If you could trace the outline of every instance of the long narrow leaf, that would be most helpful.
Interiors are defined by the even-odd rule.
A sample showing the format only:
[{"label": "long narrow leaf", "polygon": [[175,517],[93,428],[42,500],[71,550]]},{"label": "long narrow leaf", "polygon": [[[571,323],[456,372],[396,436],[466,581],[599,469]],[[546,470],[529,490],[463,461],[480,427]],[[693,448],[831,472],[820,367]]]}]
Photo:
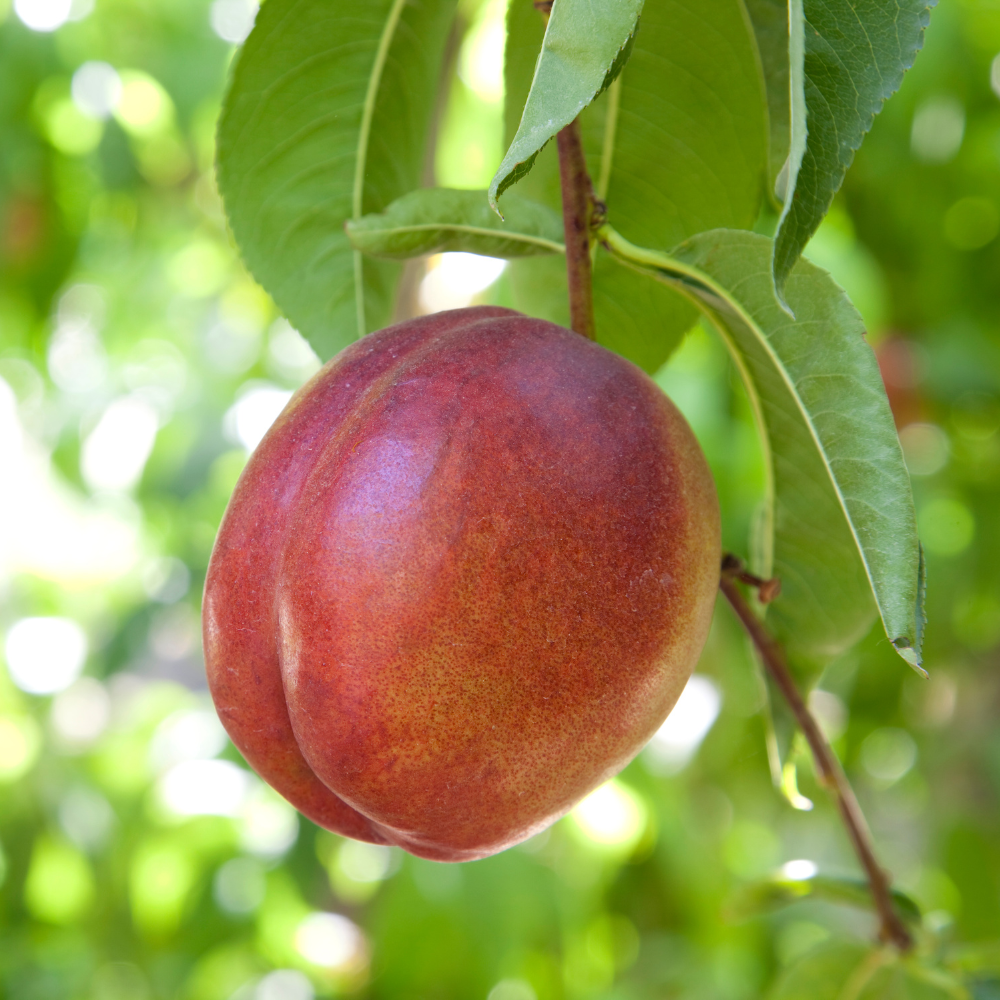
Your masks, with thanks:
[{"label": "long narrow leaf", "polygon": [[627,61],[644,0],[619,0],[597,4],[589,0],[555,0],[544,36],[533,79],[517,132],[490,186],[489,193],[490,205],[499,212],[496,199],[512,184],[529,171],[539,151],[559,131],[574,120],[619,73]]},{"label": "long narrow leaf", "polygon": [[770,278],[771,240],[748,232],[720,230],[701,234],[665,255],[632,246],[608,228],[604,239],[614,254],[690,295],[721,333],[744,380],[765,442],[770,476],[768,538],[773,540],[772,555],[758,569],[782,577],[782,595],[769,612],[769,620],[799,665],[807,671],[854,644],[869,627],[876,602],[888,637],[905,660],[920,667],[920,558],[913,501],[908,476],[874,355],[865,341],[862,320],[830,275],[804,259],[797,264],[787,282],[787,297],[797,319],[792,319],[776,300]]},{"label": "long narrow leaf", "polygon": [[937,0],[789,0],[789,57],[791,80],[791,139],[784,204],[773,251],[773,277],[780,298],[789,274],[828,209],[858,148],[885,100],[895,92],[922,45],[930,9]]}]

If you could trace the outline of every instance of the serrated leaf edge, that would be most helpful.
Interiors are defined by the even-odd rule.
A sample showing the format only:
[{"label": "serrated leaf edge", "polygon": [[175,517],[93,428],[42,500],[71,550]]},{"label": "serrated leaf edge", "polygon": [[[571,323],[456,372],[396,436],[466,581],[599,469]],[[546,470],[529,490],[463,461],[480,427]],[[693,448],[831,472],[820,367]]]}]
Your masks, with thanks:
[{"label": "serrated leaf edge", "polygon": [[528,157],[516,163],[501,176],[507,156],[519,139],[525,111],[532,100],[546,48],[546,42],[552,21],[551,17],[546,28],[531,84],[518,128],[497,172],[491,181],[488,191],[488,199],[491,207],[502,220],[503,216],[497,202],[501,195],[530,171],[538,155],[551,138],[572,121],[602,93],[618,79],[627,62],[633,46],[641,15],[641,7],[629,34],[612,59],[601,83],[589,98],[581,102],[567,119],[548,122],[546,128],[550,133]]},{"label": "serrated leaf edge", "polygon": [[[691,285],[699,286],[734,311],[755,334],[777,370],[796,404],[813,440],[827,473],[853,538],[887,634],[888,630],[869,563],[844,497],[812,420],[795,387],[767,337],[737,299],[704,272],[667,254],[633,245],[606,224],[598,233],[598,238],[619,260],[674,288],[686,297],[718,328],[725,325],[717,320],[705,300],[691,290]],[[890,637],[894,648],[909,664],[923,674],[919,648],[914,648],[915,637]],[[747,390],[751,394],[752,380],[730,338],[720,332]],[[755,406],[755,422],[760,432],[763,427],[762,444],[768,440],[762,411],[759,417]],[[772,458],[769,447],[765,452],[765,466],[771,468]],[[750,396],[753,407],[755,394]]]}]

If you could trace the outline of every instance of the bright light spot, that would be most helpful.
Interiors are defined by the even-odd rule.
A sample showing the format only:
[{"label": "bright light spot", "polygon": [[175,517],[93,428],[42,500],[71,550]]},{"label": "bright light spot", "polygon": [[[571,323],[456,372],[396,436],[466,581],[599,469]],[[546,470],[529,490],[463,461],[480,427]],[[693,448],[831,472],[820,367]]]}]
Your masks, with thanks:
[{"label": "bright light spot", "polygon": [[118,503],[113,511],[105,505],[85,504],[53,474],[48,453],[25,434],[19,420],[14,395],[4,380],[0,380],[0,465],[8,481],[17,483],[17,490],[0,490],[0,578],[20,571],[66,584],[95,584],[118,577],[129,570],[135,561],[138,536],[138,517]]},{"label": "bright light spot", "polygon": [[502,980],[495,985],[488,995],[487,1000],[536,1000],[536,993],[530,984],[522,979],[511,978]]},{"label": "bright light spot", "polygon": [[249,323],[223,319],[210,327],[206,333],[204,346],[206,358],[214,370],[230,375],[239,374],[249,369],[256,361],[260,352],[261,330]]},{"label": "bright light spot", "polygon": [[186,298],[205,298],[218,292],[227,281],[231,264],[231,257],[216,241],[202,238],[193,241],[175,253],[167,263],[166,272],[172,286]]},{"label": "bright light spot", "polygon": [[87,851],[96,851],[105,844],[112,830],[116,819],[113,809],[105,798],[95,790],[82,786],[78,786],[67,793],[59,803],[58,812],[59,823],[67,837],[78,847]]},{"label": "bright light spot", "polygon": [[235,858],[222,865],[216,873],[213,883],[213,894],[219,906],[227,912],[237,914],[246,914],[255,911],[263,901],[266,890],[265,872],[260,862],[253,859],[243,858]]},{"label": "bright light spot", "polygon": [[24,438],[18,414],[18,402],[14,392],[5,380],[0,379],[0,467],[4,468],[11,475],[16,477],[18,471],[17,466],[21,464],[23,452]]},{"label": "bright light spot", "polygon": [[68,392],[87,392],[100,386],[107,376],[107,358],[97,334],[104,320],[105,307],[103,291],[95,285],[78,284],[67,290],[60,299],[56,317],[56,327],[49,345],[47,361],[50,375],[58,387]]},{"label": "bright light spot", "polygon": [[114,401],[107,407],[97,424],[84,441],[81,457],[81,469],[83,477],[92,490],[125,491],[135,486],[140,478],[155,441],[158,428],[158,414],[149,402],[137,396],[127,396]]},{"label": "bright light spot", "polygon": [[637,795],[613,778],[581,801],[570,814],[577,828],[590,840],[600,845],[625,848],[632,848],[640,837],[646,825],[646,808]]},{"label": "bright light spot", "polygon": [[253,0],[214,0],[211,6],[209,15],[211,27],[222,40],[235,44],[241,44],[250,33],[258,10],[258,3]]},{"label": "bright light spot", "polygon": [[337,856],[337,864],[343,874],[353,881],[366,883],[382,881],[387,878],[391,871],[393,859],[393,852],[389,847],[347,839],[342,844]]},{"label": "bright light spot", "polygon": [[991,61],[990,76],[990,80],[991,88],[998,98],[1000,98],[1000,53]]},{"label": "bright light spot", "polygon": [[41,747],[41,735],[36,722],[29,716],[0,716],[0,783],[12,782],[20,778],[30,770],[36,760]]},{"label": "bright light spot", "polygon": [[947,463],[950,449],[947,435],[940,427],[929,423],[911,423],[900,430],[899,436],[907,467],[911,475],[923,476],[935,474]]},{"label": "bright light spot", "polygon": [[289,969],[279,969],[268,974],[259,981],[252,995],[253,1000],[313,1000],[315,993],[310,980],[301,971]]},{"label": "bright light spot", "polygon": [[278,858],[287,852],[297,840],[299,829],[299,820],[297,811],[266,785],[258,784],[243,804],[241,811],[240,841],[242,849],[264,859]]},{"label": "bright light spot", "polygon": [[80,851],[63,842],[42,836],[35,840],[24,888],[24,900],[30,912],[37,918],[55,924],[68,924],[80,918],[91,905],[96,889],[94,875],[86,858]]},{"label": "bright light spot", "polygon": [[103,126],[101,122],[84,114],[72,100],[65,98],[56,101],[45,111],[43,121],[47,137],[55,148],[70,156],[82,156],[97,148],[103,134]]},{"label": "bright light spot", "polygon": [[476,295],[483,291],[499,278],[506,265],[504,260],[475,254],[455,252],[435,255],[428,260],[428,272],[421,284],[419,295],[421,306],[428,313],[468,306]]},{"label": "bright light spot", "polygon": [[892,728],[883,728],[875,731],[868,736],[862,745],[860,753],[861,763],[870,776],[878,783],[885,786],[893,784],[906,775],[915,764],[917,756],[917,748],[913,739],[905,730]]},{"label": "bright light spot", "polygon": [[813,801],[801,794],[797,785],[797,768],[795,762],[787,761],[783,764],[780,787],[782,792],[793,808],[802,811],[811,811],[814,807]]},{"label": "bright light spot", "polygon": [[917,109],[914,116],[911,133],[911,150],[916,158],[927,163],[944,163],[950,161],[958,152],[963,140],[965,124],[965,109],[958,99],[948,96],[937,96],[924,101]]},{"label": "bright light spot", "polygon": [[103,120],[108,118],[118,105],[123,91],[121,79],[117,71],[109,63],[98,61],[88,61],[80,66],[73,75],[71,89],[72,99],[79,110],[94,119]]},{"label": "bright light spot", "polygon": [[303,382],[320,369],[321,363],[315,352],[306,340],[284,318],[280,318],[272,324],[269,332],[267,358],[276,375],[297,382]]},{"label": "bright light spot", "polygon": [[970,510],[960,501],[949,498],[940,498],[931,501],[922,506],[918,513],[918,523],[920,538],[926,550],[934,555],[953,556],[963,552],[971,543],[975,533],[975,520]]},{"label": "bright light spot", "polygon": [[68,392],[86,392],[101,385],[107,374],[106,356],[96,332],[88,326],[60,326],[56,330],[50,343],[48,353],[48,367],[50,375],[58,387]]},{"label": "bright light spot", "polygon": [[129,895],[133,921],[142,932],[164,935],[174,931],[182,919],[184,907],[195,884],[200,867],[187,846],[174,840],[150,839],[141,842],[133,849],[129,874]]},{"label": "bright light spot", "polygon": [[187,760],[175,765],[161,778],[158,787],[160,799],[168,809],[179,816],[212,815],[235,817],[239,815],[253,783],[251,774],[232,762],[221,760]]},{"label": "bright light spot", "polygon": [[228,742],[227,735],[213,710],[195,709],[176,712],[167,717],[156,729],[150,742],[149,757],[151,767],[158,773],[184,761],[212,759],[225,748]]},{"label": "bright light spot", "polygon": [[72,4],[72,0],[15,0],[14,5],[15,12],[21,21],[30,29],[40,32],[51,32],[62,26],[70,17]]},{"label": "bright light spot", "polygon": [[644,752],[646,762],[656,773],[677,773],[690,761],[717,718],[721,707],[721,694],[716,684],[703,675],[696,674],[691,677],[667,719],[651,739]]},{"label": "bright light spot", "polygon": [[59,748],[72,752],[79,752],[91,746],[102,734],[110,721],[111,701],[107,690],[98,679],[83,676],[53,699],[49,720]]},{"label": "bright light spot", "polygon": [[367,946],[362,932],[351,920],[339,914],[326,912],[316,912],[305,918],[299,925],[295,934],[295,947],[306,960],[318,966],[337,971],[347,971],[364,963],[367,956]]},{"label": "bright light spot", "polygon": [[52,617],[24,618],[13,625],[7,633],[5,648],[8,670],[13,681],[20,689],[30,694],[47,695],[64,690],[79,676],[87,656],[87,639],[81,627],[71,619]]},{"label": "bright light spot", "polygon": [[122,87],[118,102],[114,110],[115,117],[126,131],[139,136],[149,135],[161,130],[173,117],[173,107],[171,99],[165,90],[154,78],[140,71],[126,70],[120,74]]},{"label": "bright light spot", "polygon": [[150,600],[163,604],[173,604],[183,598],[188,592],[190,585],[190,571],[183,561],[174,557],[163,557],[151,561],[144,567],[141,578],[143,589]]},{"label": "bright light spot", "polygon": [[502,101],[504,94],[504,49],[506,33],[505,18],[506,0],[490,0],[482,10],[477,20],[463,42],[459,63],[459,75],[480,99],[488,103],[496,103]]},{"label": "bright light spot", "polygon": [[241,444],[248,453],[253,451],[291,398],[292,392],[267,385],[257,385],[242,393],[235,404],[228,410],[224,418],[224,430],[226,438],[235,444]]},{"label": "bright light spot", "polygon": [[809,694],[808,701],[809,707],[819,724],[828,741],[835,742],[846,730],[848,719],[848,711],[843,701],[836,694],[817,688]]},{"label": "bright light spot", "polygon": [[804,881],[812,878],[818,873],[818,867],[814,862],[804,859],[799,859],[786,862],[780,869],[782,876],[793,881]]},{"label": "bright light spot", "polygon": [[161,417],[161,425],[167,422],[188,381],[188,365],[182,353],[170,342],[155,338],[144,338],[132,347],[121,370],[126,386],[152,403]]}]

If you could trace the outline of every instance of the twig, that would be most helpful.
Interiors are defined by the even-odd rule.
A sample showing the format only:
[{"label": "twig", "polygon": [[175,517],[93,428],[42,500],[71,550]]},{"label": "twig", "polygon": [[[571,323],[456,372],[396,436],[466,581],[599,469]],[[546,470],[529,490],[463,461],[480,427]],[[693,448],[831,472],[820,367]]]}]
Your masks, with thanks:
[{"label": "twig", "polygon": [[571,326],[574,331],[592,340],[596,339],[592,292],[592,271],[590,251],[591,231],[595,199],[583,152],[578,120],[574,120],[557,134],[565,241]]},{"label": "twig", "polygon": [[813,716],[810,712],[790,673],[782,648],[768,632],[736,585],[742,574],[742,565],[730,555],[723,559],[720,587],[755,646],[765,666],[789,705],[813,753],[820,781],[835,798],[842,818],[857,855],[867,875],[874,900],[881,922],[880,939],[891,943],[904,952],[911,950],[914,944],[912,937],[892,904],[889,879],[875,857],[871,835],[851,786]]},{"label": "twig", "polygon": [[[566,253],[568,291],[571,329],[591,340],[597,340],[593,308],[592,283],[591,234],[605,220],[606,210],[603,204],[597,201],[591,179],[587,170],[582,144],[578,118],[557,133],[557,139]],[[533,4],[547,26],[554,0],[533,0]]]}]

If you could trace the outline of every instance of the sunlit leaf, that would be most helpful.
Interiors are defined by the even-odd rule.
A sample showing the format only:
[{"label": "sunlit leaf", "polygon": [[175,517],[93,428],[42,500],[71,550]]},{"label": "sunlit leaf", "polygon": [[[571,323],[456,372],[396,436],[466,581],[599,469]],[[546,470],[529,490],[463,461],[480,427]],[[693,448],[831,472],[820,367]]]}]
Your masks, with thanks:
[{"label": "sunlit leaf", "polygon": [[381,209],[419,184],[445,40],[451,23],[454,1],[356,0],[267,0],[236,62],[218,130],[218,177],[230,225],[249,268],[287,316],[324,359],[360,335],[385,324],[389,318],[398,265],[364,259],[349,246],[343,222]]},{"label": "sunlit leaf", "polygon": [[871,625],[873,593],[889,639],[908,662],[918,666],[919,546],[910,484],[875,357],[865,340],[861,317],[828,274],[806,260],[799,261],[789,278],[786,295],[798,319],[794,320],[778,305],[769,275],[770,240],[751,233],[728,231],[706,232],[679,246],[670,257],[631,246],[606,229],[610,249],[691,296],[722,335],[743,377],[766,449],[769,478],[764,549],[757,572],[782,578],[782,596],[769,607],[769,623],[800,669],[817,666],[856,643]]},{"label": "sunlit leaf", "polygon": [[559,131],[574,120],[618,75],[629,57],[644,0],[618,0],[614,3],[592,3],[588,0],[560,0],[553,5],[518,130],[490,186],[489,192],[490,204],[497,210],[497,199],[507,188],[530,170],[539,151]]},{"label": "sunlit leaf", "polygon": [[354,248],[369,254],[397,259],[444,251],[463,251],[504,258],[514,258],[564,252],[562,220],[552,209],[512,194],[505,202],[505,217],[502,221],[490,208],[484,191],[433,188],[417,190],[395,201],[382,213],[347,222],[347,233]]},{"label": "sunlit leaf", "polygon": [[[666,249],[694,233],[718,227],[749,228],[757,217],[766,171],[766,104],[753,33],[740,6],[725,0],[646,0],[630,58],[617,81],[580,116],[589,170],[615,228],[633,242]],[[669,288],[645,282],[598,256],[593,277],[598,340],[652,372],[662,364],[697,315],[689,303]],[[508,136],[515,125],[530,84],[532,64],[523,54],[538,51],[542,22],[527,0],[511,3],[508,12],[508,56],[505,74]],[[508,272],[518,308],[564,323],[566,294],[562,265],[553,260],[512,265]],[[558,169],[553,145],[541,151],[532,172],[519,183],[518,192],[559,210]]]},{"label": "sunlit leaf", "polygon": [[897,89],[922,45],[932,0],[790,0],[791,138],[785,201],[774,246],[773,270],[775,285],[781,295],[790,272],[827,211],[860,144],[886,99]]}]

